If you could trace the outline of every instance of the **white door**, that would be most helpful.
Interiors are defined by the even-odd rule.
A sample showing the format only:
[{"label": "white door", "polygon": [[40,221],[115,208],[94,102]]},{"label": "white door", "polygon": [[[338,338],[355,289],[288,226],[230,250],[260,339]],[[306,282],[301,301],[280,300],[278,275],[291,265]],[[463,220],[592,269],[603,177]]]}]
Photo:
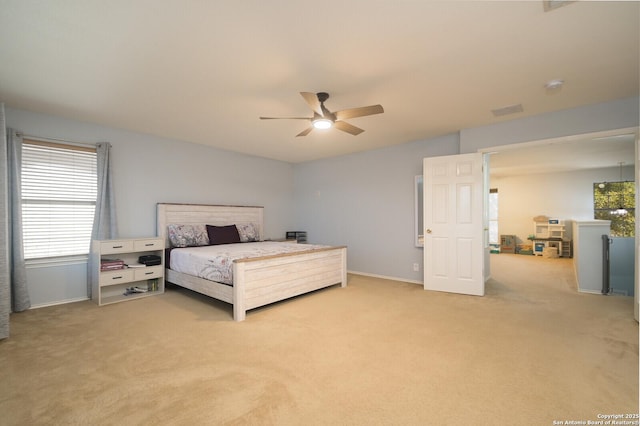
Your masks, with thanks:
[{"label": "white door", "polygon": [[484,285],[484,202],[483,153],[478,153],[426,158],[423,161],[423,181],[424,259],[424,289],[482,296],[485,292]]}]

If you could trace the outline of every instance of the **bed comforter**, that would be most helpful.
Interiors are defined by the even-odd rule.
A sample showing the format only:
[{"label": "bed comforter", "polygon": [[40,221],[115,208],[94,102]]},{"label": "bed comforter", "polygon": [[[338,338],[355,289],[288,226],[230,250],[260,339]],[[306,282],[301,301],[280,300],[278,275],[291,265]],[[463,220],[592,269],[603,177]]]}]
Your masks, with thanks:
[{"label": "bed comforter", "polygon": [[330,246],[267,241],[253,242],[172,249],[170,257],[170,269],[197,277],[230,285],[233,285],[233,260],[278,255],[292,253],[298,253],[320,248],[326,248]]}]

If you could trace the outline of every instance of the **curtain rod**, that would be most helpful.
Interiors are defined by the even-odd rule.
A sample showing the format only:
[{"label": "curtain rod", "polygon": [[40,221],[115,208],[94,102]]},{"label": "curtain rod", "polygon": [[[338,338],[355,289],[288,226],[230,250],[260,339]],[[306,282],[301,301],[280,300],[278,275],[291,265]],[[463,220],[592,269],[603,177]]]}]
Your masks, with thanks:
[{"label": "curtain rod", "polygon": [[61,139],[55,138],[47,138],[38,136],[30,135],[25,134],[21,132],[15,132],[19,135],[26,139],[36,140],[37,141],[59,143],[63,143],[71,145],[85,146],[96,147],[97,143],[80,142]]}]

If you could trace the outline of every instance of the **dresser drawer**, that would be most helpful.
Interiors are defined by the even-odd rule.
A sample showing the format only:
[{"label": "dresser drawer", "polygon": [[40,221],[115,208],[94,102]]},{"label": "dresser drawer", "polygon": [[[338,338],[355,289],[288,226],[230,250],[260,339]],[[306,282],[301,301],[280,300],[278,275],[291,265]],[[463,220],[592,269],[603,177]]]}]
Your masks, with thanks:
[{"label": "dresser drawer", "polygon": [[133,240],[121,240],[123,241],[116,240],[111,241],[105,241],[100,243],[100,252],[103,254],[111,254],[132,252],[134,249],[134,244]]},{"label": "dresser drawer", "polygon": [[147,239],[145,240],[134,240],[133,244],[134,246],[134,251],[162,250],[164,249],[163,239]]},{"label": "dresser drawer", "polygon": [[100,273],[99,283],[101,287],[104,286],[115,285],[124,283],[134,281],[135,277],[134,270],[130,269],[122,269],[122,270],[103,272]]},{"label": "dresser drawer", "polygon": [[134,275],[136,281],[155,278],[159,278],[163,276],[163,270],[164,266],[158,265],[159,266],[154,266],[142,268],[137,268],[133,269]]}]

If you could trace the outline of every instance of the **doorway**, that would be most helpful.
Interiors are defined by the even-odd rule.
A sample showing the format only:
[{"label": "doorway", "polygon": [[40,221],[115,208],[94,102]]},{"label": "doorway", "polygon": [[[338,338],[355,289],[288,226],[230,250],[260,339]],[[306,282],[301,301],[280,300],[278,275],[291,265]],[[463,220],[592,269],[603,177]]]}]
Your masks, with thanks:
[{"label": "doorway", "polygon": [[[601,181],[619,181],[619,162],[625,163],[624,172],[627,179],[636,181],[636,195],[638,191],[638,173],[637,160],[638,128],[628,128],[612,131],[602,132],[495,147],[479,150],[490,155],[490,188],[497,188],[500,194],[499,234],[515,234],[520,242],[533,232],[533,217],[541,215],[568,220],[575,219],[584,220],[593,219],[593,183]],[[635,316],[637,321],[638,295],[638,227],[636,223],[635,252]]]}]

